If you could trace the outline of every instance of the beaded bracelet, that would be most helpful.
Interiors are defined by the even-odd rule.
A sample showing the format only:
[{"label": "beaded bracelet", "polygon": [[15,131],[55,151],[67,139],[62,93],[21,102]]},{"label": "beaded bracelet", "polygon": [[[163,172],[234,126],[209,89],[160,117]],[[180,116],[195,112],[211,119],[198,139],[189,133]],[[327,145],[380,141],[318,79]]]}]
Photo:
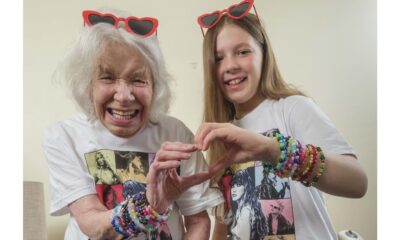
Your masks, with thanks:
[{"label": "beaded bracelet", "polygon": [[125,238],[129,237],[129,235],[121,225],[120,223],[119,214],[121,211],[122,207],[124,203],[117,205],[114,209],[113,213],[114,213],[111,223],[113,227],[116,231],[117,232],[121,234]]},{"label": "beaded bracelet", "polygon": [[286,165],[281,171],[277,172],[277,175],[282,178],[292,177],[291,176],[292,168],[294,167],[295,161],[299,154],[298,144],[296,140],[295,139],[291,137],[287,137],[287,158]]},{"label": "beaded bracelet", "polygon": [[310,159],[308,168],[301,174],[301,176],[298,181],[303,182],[309,178],[314,171],[315,166],[317,161],[317,153],[316,149],[313,145],[309,144],[306,145],[306,146],[309,152],[309,155]]},{"label": "beaded bracelet", "polygon": [[[310,144],[308,144],[304,147],[296,140],[289,136],[287,137],[277,131],[267,134],[267,137],[274,137],[278,142],[280,150],[279,159],[275,164],[270,162],[263,162],[263,172],[266,173],[272,172],[282,178],[292,177],[292,180],[301,182],[305,186],[309,187],[315,184],[326,170],[325,163],[325,158],[321,149]],[[310,179],[315,170],[318,161],[319,159],[319,170],[315,176]]]},{"label": "beaded bracelet", "polygon": [[320,157],[320,162],[319,169],[318,173],[314,176],[310,182],[303,182],[303,183],[305,186],[310,187],[317,183],[322,175],[325,171],[326,169],[325,157],[323,153],[321,148],[317,147],[316,149],[318,154]]},{"label": "beaded bracelet", "polygon": [[278,142],[279,147],[280,149],[280,153],[278,161],[274,166],[274,164],[269,162],[263,164],[264,168],[264,171],[271,172],[275,172],[279,171],[284,167],[287,160],[287,143],[286,139],[283,135],[278,132],[272,132],[267,135],[268,137],[272,137],[276,139]]},{"label": "beaded bracelet", "polygon": [[155,239],[159,232],[160,227],[165,224],[169,216],[170,208],[164,214],[160,214],[151,208],[144,192],[139,192],[139,193],[129,198],[122,202],[114,208],[112,221],[111,222],[113,228],[125,238],[132,236],[136,237],[139,233],[147,233],[148,237],[150,236],[150,239]]},{"label": "beaded bracelet", "polygon": [[297,141],[297,148],[296,155],[295,157],[293,166],[289,175],[289,177],[293,177],[297,169],[301,166],[302,162],[302,154],[304,157],[305,152],[300,142]]}]

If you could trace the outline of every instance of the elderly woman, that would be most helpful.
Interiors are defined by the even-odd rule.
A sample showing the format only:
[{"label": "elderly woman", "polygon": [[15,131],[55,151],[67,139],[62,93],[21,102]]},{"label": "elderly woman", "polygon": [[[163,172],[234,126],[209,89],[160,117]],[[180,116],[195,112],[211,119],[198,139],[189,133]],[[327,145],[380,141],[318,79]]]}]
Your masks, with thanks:
[{"label": "elderly woman", "polygon": [[[223,198],[220,192],[208,188],[210,173],[199,149],[193,143],[193,135],[183,123],[176,119],[165,115],[170,103],[169,79],[155,33],[157,25],[157,19],[128,17],[124,18],[92,11],[83,11],[85,25],[76,43],[56,70],[55,77],[60,78],[68,84],[74,99],[83,113],[77,116],[59,122],[45,130],[43,148],[48,161],[51,189],[51,215],[70,214],[70,219],[65,235],[65,239],[159,239],[161,232],[163,237],[170,239],[209,239],[210,222],[206,210],[223,202]],[[101,153],[115,174],[127,167],[126,159],[117,156],[128,153],[141,156],[142,164],[149,166],[146,178],[146,192],[130,193],[128,199],[123,198],[124,184],[118,175],[118,181],[111,185],[117,194],[119,204],[113,209],[108,209],[102,202],[104,190],[110,186],[102,182],[96,183],[93,175],[97,167],[95,158]],[[129,182],[135,179],[124,179]]]}]

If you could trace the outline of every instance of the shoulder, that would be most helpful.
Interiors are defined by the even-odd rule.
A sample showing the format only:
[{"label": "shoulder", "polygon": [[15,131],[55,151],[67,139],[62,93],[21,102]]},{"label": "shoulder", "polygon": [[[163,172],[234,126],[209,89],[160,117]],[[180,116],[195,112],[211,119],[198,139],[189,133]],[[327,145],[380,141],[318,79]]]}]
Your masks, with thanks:
[{"label": "shoulder", "polygon": [[162,115],[164,116],[160,117],[159,122],[156,124],[158,125],[166,131],[171,132],[181,131],[186,132],[190,132],[189,128],[180,120],[174,117],[167,115]]},{"label": "shoulder", "polygon": [[277,101],[277,105],[287,110],[290,110],[296,107],[308,105],[315,105],[314,101],[310,98],[305,96],[298,95],[294,95],[284,98],[280,99]]},{"label": "shoulder", "polygon": [[51,125],[44,130],[44,139],[52,139],[64,137],[68,135],[81,135],[84,133],[85,129],[89,129],[92,124],[90,122],[85,115],[81,114],[79,114],[79,115],[59,121]]},{"label": "shoulder", "polygon": [[294,95],[284,98],[280,99],[274,102],[272,109],[273,108],[274,113],[280,115],[282,118],[287,120],[292,119],[292,120],[301,117],[301,118],[306,117],[310,115],[323,115],[321,110],[312,98],[304,96],[298,95]]},{"label": "shoulder", "polygon": [[241,217],[250,217],[252,216],[253,208],[249,205],[247,205],[242,208],[240,213]]},{"label": "shoulder", "polygon": [[157,124],[160,124],[164,126],[169,126],[177,128],[186,128],[185,124],[180,120],[172,116],[163,114],[165,115],[161,115]]},{"label": "shoulder", "polygon": [[157,123],[151,124],[151,128],[159,134],[162,139],[164,139],[168,141],[182,141],[187,140],[187,139],[192,137],[192,133],[188,127],[180,120],[174,117],[167,115],[161,115]]}]

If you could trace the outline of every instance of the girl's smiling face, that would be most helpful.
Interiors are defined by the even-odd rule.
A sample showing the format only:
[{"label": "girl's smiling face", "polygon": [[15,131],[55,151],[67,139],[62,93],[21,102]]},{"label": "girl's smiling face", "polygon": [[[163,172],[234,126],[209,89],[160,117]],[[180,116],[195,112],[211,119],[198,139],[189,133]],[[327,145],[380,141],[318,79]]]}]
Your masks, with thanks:
[{"label": "girl's smiling face", "polygon": [[247,32],[235,25],[229,24],[224,26],[217,36],[216,43],[216,51],[215,55],[216,59],[216,73],[218,84],[225,97],[234,104],[236,111],[239,115],[244,115],[250,111],[264,99],[261,95],[259,90],[259,86],[261,75],[263,56],[262,49],[254,38]]}]

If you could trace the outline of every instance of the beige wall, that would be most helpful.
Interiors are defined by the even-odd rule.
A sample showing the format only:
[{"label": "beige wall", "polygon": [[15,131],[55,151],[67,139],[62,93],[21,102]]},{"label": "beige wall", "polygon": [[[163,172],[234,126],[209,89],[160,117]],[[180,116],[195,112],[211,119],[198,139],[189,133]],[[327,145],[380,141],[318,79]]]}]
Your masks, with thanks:
[{"label": "beige wall", "polygon": [[[299,0],[295,1],[283,0],[256,0],[257,11],[266,24],[281,70],[285,78],[313,97],[354,147],[369,176],[369,187],[367,195],[363,199],[353,200],[327,196],[327,206],[337,230],[351,228],[362,234],[365,240],[372,240],[376,238],[376,159],[377,155],[376,122],[376,1],[372,0],[335,1],[321,0]],[[77,35],[82,24],[81,11],[85,9],[97,9],[103,6],[107,6],[126,10],[137,16],[156,16],[160,21],[158,35],[166,60],[168,68],[176,80],[173,87],[175,98],[170,113],[184,121],[195,132],[201,120],[202,74],[201,46],[203,38],[196,22],[197,15],[226,7],[228,2],[235,3],[240,1],[210,0],[171,0],[167,1],[155,0],[68,0],[62,1],[36,0],[24,2],[24,180],[43,181],[45,185],[47,212],[50,200],[48,188],[47,166],[41,148],[42,131],[47,126],[56,121],[75,114],[76,110],[63,88],[50,82],[50,78],[57,62]],[[51,217],[47,214],[49,239],[62,239],[67,217]]]}]

